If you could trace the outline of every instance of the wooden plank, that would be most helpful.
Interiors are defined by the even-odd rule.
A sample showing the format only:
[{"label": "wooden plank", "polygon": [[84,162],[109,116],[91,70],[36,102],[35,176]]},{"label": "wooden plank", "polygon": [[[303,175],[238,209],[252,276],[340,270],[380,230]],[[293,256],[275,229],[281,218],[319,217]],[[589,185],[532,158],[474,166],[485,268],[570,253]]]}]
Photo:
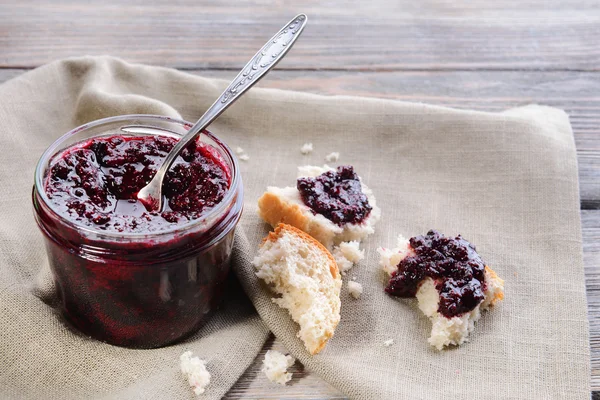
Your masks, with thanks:
[{"label": "wooden plank", "polygon": [[258,398],[263,399],[279,399],[283,398],[294,399],[345,399],[346,397],[336,389],[314,375],[311,375],[298,361],[287,371],[292,372],[292,380],[285,386],[270,382],[261,371],[263,359],[266,351],[272,349],[287,354],[287,351],[280,341],[271,336],[253,363],[226,395],[224,399]]},{"label": "wooden plank", "polygon": [[[533,103],[544,104],[565,109],[570,116],[577,144],[582,204],[584,208],[600,208],[600,73],[588,72],[558,71],[554,72],[526,71],[418,71],[384,72],[314,71],[290,71],[274,70],[258,86],[304,91],[325,94],[336,94],[380,97],[410,101],[416,101],[453,107],[493,111],[498,111],[508,108]],[[226,79],[232,79],[236,71],[189,71],[195,74]],[[15,76],[20,70],[0,70],[0,82]]]},{"label": "wooden plank", "polygon": [[16,77],[22,74],[28,70],[20,69],[0,69],[0,84],[6,81]]},{"label": "wooden plank", "polygon": [[[563,109],[569,114],[575,137],[578,155],[581,199],[584,208],[600,208],[600,73],[590,72],[556,71],[397,71],[387,72],[319,71],[282,71],[274,70],[259,86],[304,91],[322,94],[335,94],[379,97],[485,111],[497,111],[533,103],[553,106]],[[235,74],[231,71],[189,71],[199,75],[229,79]]]},{"label": "wooden plank", "polygon": [[309,14],[310,24],[294,51],[281,63],[282,68],[377,70],[422,69],[555,69],[599,70],[600,50],[597,44],[600,24],[600,13],[594,0],[571,2],[560,0],[489,1],[479,0],[456,2],[452,0],[391,1],[383,0],[350,3],[340,0],[327,1],[309,0],[300,5],[292,1],[244,0],[233,2],[218,2],[191,0],[130,1],[108,0],[97,2],[38,0],[14,1],[0,0],[0,67],[30,67],[68,56],[110,54],[138,62],[182,68],[239,68],[283,24],[299,11]]},{"label": "wooden plank", "polygon": [[588,305],[588,315],[590,334],[592,385],[592,391],[600,391],[600,210],[582,210],[581,214],[582,220],[583,254],[586,278],[586,285]]}]

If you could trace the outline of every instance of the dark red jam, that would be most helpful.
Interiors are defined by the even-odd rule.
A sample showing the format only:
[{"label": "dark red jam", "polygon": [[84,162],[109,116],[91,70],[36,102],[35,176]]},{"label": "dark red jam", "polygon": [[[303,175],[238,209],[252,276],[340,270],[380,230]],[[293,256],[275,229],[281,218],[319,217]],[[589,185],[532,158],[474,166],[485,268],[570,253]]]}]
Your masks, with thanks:
[{"label": "dark red jam", "polygon": [[[177,159],[166,179],[164,189],[166,209],[159,213],[149,213],[136,199],[136,194],[152,177],[158,165],[176,141],[168,136],[100,136],[75,144],[59,155],[59,160],[47,170],[42,188],[35,187],[33,196],[36,220],[44,235],[50,265],[56,286],[62,315],[84,334],[112,344],[138,348],[160,347],[177,341],[197,331],[218,306],[224,294],[228,274],[235,227],[242,212],[242,188],[239,176],[234,180],[229,166],[222,157],[217,148],[200,142],[190,145]],[[231,185],[234,195],[217,215],[207,215],[208,211],[221,202]],[[42,190],[46,192],[49,201],[41,197]]]},{"label": "dark red jam", "polygon": [[305,177],[297,179],[297,187],[304,203],[316,214],[320,214],[340,226],[347,223],[361,223],[368,217],[372,209],[366,196],[362,191],[360,181],[352,166],[339,166],[336,171],[328,171],[316,177]]},{"label": "dark red jam", "polygon": [[459,235],[455,238],[447,237],[437,231],[431,230],[424,236],[417,236],[410,239],[410,244],[416,255],[404,258],[399,264],[392,276],[386,289],[387,293],[400,297],[414,297],[421,282],[428,277],[432,278],[440,295],[438,311],[447,318],[451,318],[473,310],[478,305],[484,300],[485,282],[485,265],[474,246]]},{"label": "dark red jam", "polygon": [[213,147],[199,142],[192,142],[174,162],[163,183],[163,192],[166,199],[162,212],[148,212],[136,196],[140,189],[150,182],[161,162],[176,143],[176,139],[164,136],[115,136],[94,138],[68,149],[50,169],[45,184],[45,190],[50,200],[60,214],[66,216],[80,224],[106,231],[121,232],[153,232],[196,219],[222,201],[230,183],[230,172]]}]

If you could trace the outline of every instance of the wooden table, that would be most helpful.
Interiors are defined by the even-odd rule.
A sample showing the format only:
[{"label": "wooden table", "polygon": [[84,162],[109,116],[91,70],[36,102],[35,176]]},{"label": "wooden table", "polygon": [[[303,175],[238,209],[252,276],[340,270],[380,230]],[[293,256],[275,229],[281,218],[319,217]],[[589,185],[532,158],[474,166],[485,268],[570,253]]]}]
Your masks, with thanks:
[{"label": "wooden table", "polygon": [[[285,22],[299,12],[308,13],[310,24],[295,48],[261,86],[282,88],[326,94],[346,94],[425,102],[453,107],[495,111],[531,103],[545,104],[565,109],[571,117],[578,151],[584,260],[586,270],[592,358],[592,387],[595,398],[600,399],[600,7],[595,0],[421,0],[373,0],[354,5],[347,1],[305,1],[301,8],[293,1],[239,0],[217,5],[204,0],[131,0],[127,1],[105,0],[93,5],[76,0],[0,1],[0,82],[55,59],[71,56],[111,54],[130,61],[177,68],[210,77],[232,78],[257,48]],[[255,397],[266,398],[343,398],[340,392],[296,365],[292,385],[282,389],[269,383],[260,372],[262,353],[228,394],[227,398]],[[263,350],[282,347],[276,340],[271,339]]]}]

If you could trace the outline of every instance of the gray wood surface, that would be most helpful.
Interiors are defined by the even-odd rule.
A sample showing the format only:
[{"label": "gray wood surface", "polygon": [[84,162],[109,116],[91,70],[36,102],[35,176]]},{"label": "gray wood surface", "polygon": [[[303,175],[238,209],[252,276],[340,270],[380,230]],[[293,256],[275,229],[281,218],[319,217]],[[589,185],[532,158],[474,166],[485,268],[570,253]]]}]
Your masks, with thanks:
[{"label": "gray wood surface", "polygon": [[[76,1],[0,1],[0,83],[55,59],[72,56],[110,54],[135,62],[174,67],[205,76],[230,79],[261,44],[287,20],[298,12],[308,13],[310,20],[309,27],[293,51],[259,86],[306,91],[323,94],[372,96],[429,103],[453,107],[495,111],[530,103],[545,104],[565,109],[569,113],[576,140],[580,180],[582,228],[592,354],[592,388],[600,399],[600,44],[600,6],[596,0],[540,0],[460,1],[452,0],[396,1],[376,0],[356,5],[343,1],[305,1],[301,7],[292,1],[242,0],[228,2],[135,0],[124,2],[109,0],[92,4]],[[226,398],[343,398],[342,394],[297,364],[293,367],[294,379],[284,388],[270,383],[260,371],[262,356],[269,348],[285,349],[272,337],[253,364],[230,391]]]},{"label": "gray wood surface", "polygon": [[600,16],[597,2],[592,0],[497,0],[447,0],[395,1],[381,0],[348,2],[341,0],[293,2],[289,1],[249,0],[221,2],[182,0],[106,0],[99,2],[40,0],[3,0],[0,4],[0,63],[12,67],[37,66],[52,59],[85,54],[110,54],[139,62],[183,68],[239,68],[285,22],[301,11],[309,15],[310,25],[303,36],[301,43],[280,67],[298,69],[371,70],[408,69],[572,69],[597,71],[600,67],[600,54],[597,44]]}]

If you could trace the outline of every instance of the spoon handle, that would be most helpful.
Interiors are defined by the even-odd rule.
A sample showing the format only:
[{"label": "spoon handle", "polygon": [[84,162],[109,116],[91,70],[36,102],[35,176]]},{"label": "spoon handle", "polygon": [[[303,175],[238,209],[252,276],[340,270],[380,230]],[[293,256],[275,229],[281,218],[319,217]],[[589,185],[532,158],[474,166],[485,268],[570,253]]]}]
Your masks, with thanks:
[{"label": "spoon handle", "polygon": [[307,22],[307,18],[305,14],[300,14],[293,19],[287,24],[262,47],[243,68],[227,88],[205,114],[208,115],[211,111],[218,112],[217,116],[231,104],[242,94],[254,85],[282,59],[290,49],[298,38],[303,30]]},{"label": "spoon handle", "polygon": [[[227,88],[188,132],[177,143],[167,156],[151,182],[138,194],[138,198],[152,186],[160,188],[164,177],[171,165],[178,155],[191,141],[195,140],[199,133],[211,123],[243,94],[255,84],[266,74],[286,55],[302,32],[307,22],[307,15],[299,14],[288,23],[267,42],[252,58],[244,67]],[[162,198],[154,199],[160,209]]]}]

